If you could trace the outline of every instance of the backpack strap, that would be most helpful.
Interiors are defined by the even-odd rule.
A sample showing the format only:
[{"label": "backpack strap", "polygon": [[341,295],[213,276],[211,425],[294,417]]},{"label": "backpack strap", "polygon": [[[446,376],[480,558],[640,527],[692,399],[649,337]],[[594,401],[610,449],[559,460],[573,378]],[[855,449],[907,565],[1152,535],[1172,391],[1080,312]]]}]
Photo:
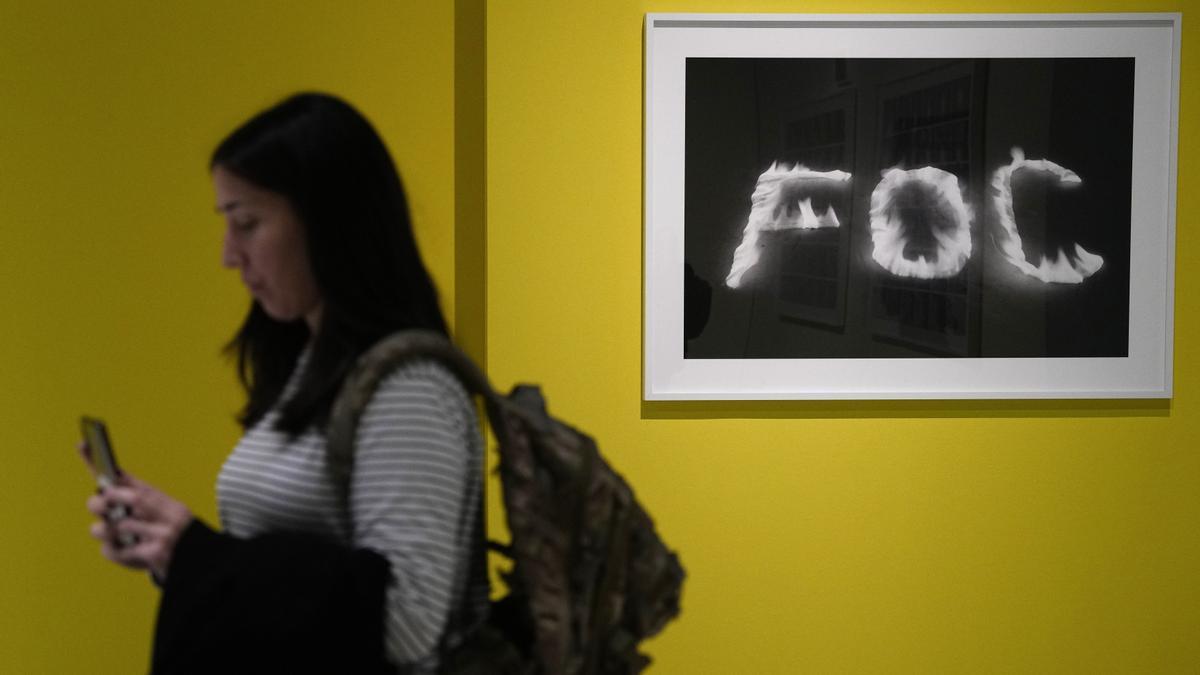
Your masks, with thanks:
[{"label": "backpack strap", "polygon": [[[344,381],[332,407],[326,429],[327,461],[333,485],[347,526],[352,527],[349,500],[349,488],[355,458],[354,451],[359,422],[379,383],[396,369],[419,358],[432,358],[449,369],[471,396],[478,395],[483,397],[489,421],[495,434],[502,439],[507,437],[506,419],[503,413],[503,398],[494,390],[486,376],[470,358],[441,334],[425,330],[404,330],[385,337],[361,355]],[[464,626],[463,605],[451,609],[438,650],[444,662],[447,654],[462,638],[461,632],[474,626]],[[466,562],[470,566],[487,564],[481,559]]]},{"label": "backpack strap", "polygon": [[397,368],[417,358],[433,358],[451,370],[470,394],[482,395],[490,422],[498,438],[504,438],[504,416],[501,412],[502,398],[492,387],[487,377],[469,357],[438,332],[424,330],[406,330],[387,336],[362,354],[345,380],[332,407],[326,431],[328,461],[332,479],[341,499],[345,501],[353,467],[355,438],[361,417],[380,382]]}]

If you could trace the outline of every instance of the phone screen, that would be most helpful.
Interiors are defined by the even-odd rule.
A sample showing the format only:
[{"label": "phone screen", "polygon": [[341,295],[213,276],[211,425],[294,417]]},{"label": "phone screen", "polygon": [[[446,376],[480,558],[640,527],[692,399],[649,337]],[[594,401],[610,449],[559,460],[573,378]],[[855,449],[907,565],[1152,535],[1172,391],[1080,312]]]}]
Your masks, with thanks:
[{"label": "phone screen", "polygon": [[[98,485],[102,488],[106,488],[114,484],[121,473],[116,461],[105,423],[98,419],[85,416],[81,418],[81,427]],[[111,522],[115,522],[130,515],[128,507],[123,504],[112,504],[105,517]],[[129,546],[138,543],[138,536],[126,532],[118,534],[117,541],[118,546]]]},{"label": "phone screen", "polygon": [[115,482],[120,475],[120,470],[116,462],[105,424],[101,420],[85,416],[81,420],[83,435],[88,447],[89,456],[96,473],[96,477],[101,487],[107,487]]}]

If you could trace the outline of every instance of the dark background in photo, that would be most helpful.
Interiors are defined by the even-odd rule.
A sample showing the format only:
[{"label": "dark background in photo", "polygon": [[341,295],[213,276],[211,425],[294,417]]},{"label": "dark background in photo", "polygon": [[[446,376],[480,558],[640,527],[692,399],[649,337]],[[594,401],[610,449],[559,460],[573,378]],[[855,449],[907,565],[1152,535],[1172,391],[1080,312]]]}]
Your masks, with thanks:
[{"label": "dark background in photo", "polygon": [[[791,59],[691,58],[687,60],[685,163],[685,256],[690,286],[712,288],[708,303],[685,303],[685,358],[867,358],[1128,356],[1133,106],[1133,59]],[[971,254],[964,267],[951,277],[925,279],[897,276],[873,260],[870,215],[872,193],[887,168],[917,169],[927,165],[954,174],[970,212]],[[758,237],[759,257],[734,289],[726,285],[735,249],[741,243],[758,177],[774,163],[854,174],[847,186],[813,195],[813,204],[836,212],[839,228],[766,231]],[[1024,255],[1034,266],[1063,249],[1072,257],[1075,243],[1104,259],[1103,267],[1080,283],[1048,283],[1024,274],[1005,258],[995,240],[1003,234],[993,203],[992,175],[1010,162],[1014,146],[1029,160],[1046,159],[1074,172],[1083,180],[1077,187],[1063,186],[1039,171],[1016,171],[1012,180],[1013,204]],[[937,257],[931,231],[949,217],[917,188],[895,209],[905,224],[905,259]]]}]

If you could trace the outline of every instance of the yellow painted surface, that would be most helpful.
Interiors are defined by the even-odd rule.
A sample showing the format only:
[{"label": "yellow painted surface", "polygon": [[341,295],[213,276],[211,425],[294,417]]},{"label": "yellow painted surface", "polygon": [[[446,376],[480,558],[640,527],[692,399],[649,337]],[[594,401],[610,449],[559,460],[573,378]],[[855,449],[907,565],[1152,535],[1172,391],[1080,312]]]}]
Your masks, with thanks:
[{"label": "yellow painted surface", "polygon": [[120,458],[129,470],[182,498],[211,522],[215,517],[214,477],[238,433],[232,418],[241,397],[218,349],[232,335],[249,301],[235,273],[220,268],[221,220],[215,215],[206,164],[213,147],[236,123],[298,89],[320,89],[342,95],[366,112],[388,143],[407,183],[419,241],[442,291],[444,310],[454,316],[454,71],[452,3],[371,2],[29,2],[0,0],[0,429],[0,551],[0,673],[145,673],[157,593],[146,578],[104,562],[86,531],[90,480],[74,452],[80,412],[108,417]]},{"label": "yellow painted surface", "polygon": [[[496,383],[542,382],[557,413],[590,432],[634,484],[689,570],[682,617],[649,645],[656,673],[1195,672],[1200,659],[1200,450],[1199,313],[1187,302],[1200,291],[1197,178],[1197,64],[1191,2],[877,2],[842,4],[508,0],[488,3],[486,69],[487,358]],[[1176,280],[1175,397],[1172,402],[758,403],[644,406],[640,401],[642,236],[642,16],[647,11],[850,11],[1185,11]],[[147,661],[156,593],[143,577],[105,564],[86,535],[88,479],[73,455],[78,413],[105,415],[125,465],[215,518],[213,481],[237,431],[231,419],[240,397],[217,349],[235,328],[247,301],[234,275],[219,268],[220,221],[213,213],[204,162],[217,139],[245,116],[296,89],[327,88],[359,104],[379,127],[406,177],[419,236],[451,317],[455,290],[454,3],[34,3],[0,0],[0,453],[0,527],[5,564],[0,579],[0,673],[141,673]]]},{"label": "yellow painted surface", "polygon": [[485,209],[486,187],[486,81],[485,47],[486,29],[485,0],[455,0],[454,73],[455,175],[455,247],[453,260],[455,275],[455,339],[461,348],[477,360],[480,366],[486,368],[486,214]]},{"label": "yellow painted surface", "polygon": [[[649,645],[657,673],[1192,673],[1200,670],[1200,371],[1197,354],[1200,314],[1189,302],[1198,290],[1200,197],[1187,187],[1200,179],[1197,42],[1191,4],[1138,2],[816,2],[555,2],[507,0],[488,3],[488,359],[493,377],[504,387],[520,379],[542,382],[555,412],[595,435],[608,456],[627,474],[689,571],[682,617]],[[1175,399],[1171,402],[978,402],[641,404],[642,276],[642,37],[644,12],[1185,11],[1176,282]]]}]

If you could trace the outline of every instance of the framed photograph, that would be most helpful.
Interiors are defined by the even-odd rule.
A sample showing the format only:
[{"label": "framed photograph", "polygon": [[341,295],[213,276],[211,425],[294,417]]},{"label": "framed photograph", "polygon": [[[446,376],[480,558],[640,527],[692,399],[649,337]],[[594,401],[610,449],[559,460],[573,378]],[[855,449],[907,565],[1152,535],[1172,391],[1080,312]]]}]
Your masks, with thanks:
[{"label": "framed photograph", "polygon": [[650,15],[646,16],[644,399],[1170,398],[1172,385],[1173,287],[1180,34],[1180,14],[978,15]]}]

